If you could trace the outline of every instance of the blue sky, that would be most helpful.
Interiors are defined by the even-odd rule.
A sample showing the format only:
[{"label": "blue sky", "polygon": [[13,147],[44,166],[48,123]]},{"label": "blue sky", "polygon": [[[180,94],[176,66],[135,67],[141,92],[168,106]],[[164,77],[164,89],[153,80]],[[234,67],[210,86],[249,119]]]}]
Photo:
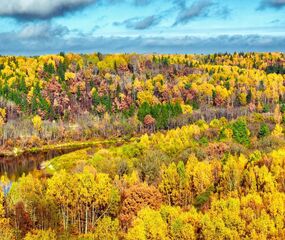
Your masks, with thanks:
[{"label": "blue sky", "polygon": [[0,54],[5,55],[11,54],[20,55],[35,55],[49,53],[57,53],[61,51],[70,52],[95,52],[99,51],[104,53],[127,52],[150,53],[154,52],[165,53],[203,53],[243,51],[285,51],[285,0],[201,0],[54,0],[2,0],[0,4]]}]

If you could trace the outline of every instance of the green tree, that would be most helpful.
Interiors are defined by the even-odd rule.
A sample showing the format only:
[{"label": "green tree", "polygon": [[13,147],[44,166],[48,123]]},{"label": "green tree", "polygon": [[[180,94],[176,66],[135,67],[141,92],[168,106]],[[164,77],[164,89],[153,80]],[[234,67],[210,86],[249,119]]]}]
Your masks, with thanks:
[{"label": "green tree", "polygon": [[259,130],[258,134],[258,138],[262,138],[268,136],[270,134],[270,130],[268,126],[266,125],[268,124],[262,123]]},{"label": "green tree", "polygon": [[250,142],[249,139],[250,132],[248,128],[245,120],[240,119],[236,121],[232,124],[233,138],[239,143],[248,146]]}]

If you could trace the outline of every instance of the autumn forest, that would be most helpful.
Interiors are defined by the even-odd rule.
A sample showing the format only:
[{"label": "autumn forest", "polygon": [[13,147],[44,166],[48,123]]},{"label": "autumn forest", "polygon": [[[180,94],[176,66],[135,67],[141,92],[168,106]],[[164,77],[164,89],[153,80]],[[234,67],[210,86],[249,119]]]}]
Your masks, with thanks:
[{"label": "autumn forest", "polygon": [[0,240],[102,240],[177,240],[246,239],[250,240],[285,239],[285,54],[277,52],[259,53],[243,52],[208,54],[105,54],[100,53],[80,54],[61,52],[57,54],[34,56],[0,56]]}]

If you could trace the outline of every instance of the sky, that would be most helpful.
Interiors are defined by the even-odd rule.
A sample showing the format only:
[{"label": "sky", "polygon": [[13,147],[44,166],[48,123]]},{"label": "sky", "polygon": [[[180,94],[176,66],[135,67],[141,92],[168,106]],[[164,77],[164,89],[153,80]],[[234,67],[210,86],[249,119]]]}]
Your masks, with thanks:
[{"label": "sky", "polygon": [[140,53],[204,53],[252,51],[262,52],[275,51],[285,52],[285,0],[0,0],[0,55],[35,55],[64,52],[92,53],[90,52],[117,53],[133,52]]}]

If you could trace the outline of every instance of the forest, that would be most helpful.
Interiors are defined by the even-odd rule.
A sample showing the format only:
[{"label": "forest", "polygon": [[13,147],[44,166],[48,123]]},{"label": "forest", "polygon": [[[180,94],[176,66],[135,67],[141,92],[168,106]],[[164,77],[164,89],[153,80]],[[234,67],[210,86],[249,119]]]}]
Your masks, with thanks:
[{"label": "forest", "polygon": [[[262,53],[244,52],[208,54],[78,54],[62,52],[58,54],[29,57],[0,55],[0,240],[102,240],[162,240],[259,239],[285,239],[285,54],[276,52]],[[23,164],[13,158],[47,152],[65,148],[68,152],[49,157],[33,168],[22,172],[7,171],[6,162],[18,165]]]}]

